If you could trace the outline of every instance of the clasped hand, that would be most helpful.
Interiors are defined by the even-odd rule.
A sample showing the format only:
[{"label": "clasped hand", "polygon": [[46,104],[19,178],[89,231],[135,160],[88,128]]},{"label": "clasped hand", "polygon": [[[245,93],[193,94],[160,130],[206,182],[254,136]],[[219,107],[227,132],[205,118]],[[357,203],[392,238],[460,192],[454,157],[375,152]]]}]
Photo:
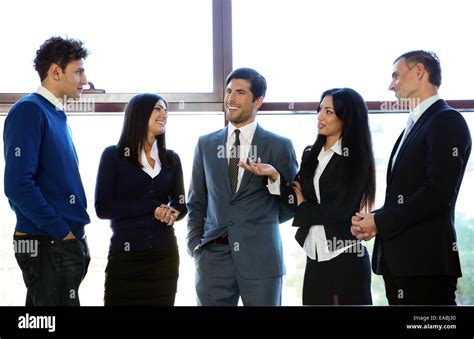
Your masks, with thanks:
[{"label": "clasped hand", "polygon": [[158,220],[168,225],[172,225],[176,220],[179,216],[180,212],[169,205],[161,204],[161,206],[157,207],[154,212],[154,217]]},{"label": "clasped hand", "polygon": [[356,213],[356,215],[352,217],[351,222],[352,220],[351,232],[353,236],[360,240],[364,240],[368,241],[378,234],[378,231],[375,222],[374,213]]}]

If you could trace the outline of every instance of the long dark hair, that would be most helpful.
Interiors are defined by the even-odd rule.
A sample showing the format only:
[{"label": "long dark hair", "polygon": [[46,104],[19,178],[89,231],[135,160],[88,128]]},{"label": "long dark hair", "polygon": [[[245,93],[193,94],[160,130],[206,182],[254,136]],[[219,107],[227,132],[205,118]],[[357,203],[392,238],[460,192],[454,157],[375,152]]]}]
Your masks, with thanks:
[{"label": "long dark hair", "polygon": [[[155,105],[159,100],[163,100],[168,107],[167,102],[160,96],[156,94],[145,93],[136,95],[130,100],[126,107],[122,132],[118,144],[119,156],[133,164],[141,168],[144,166],[140,163],[140,155],[143,148],[148,129],[148,124],[150,117]],[[159,158],[162,166],[169,168],[174,165],[173,159],[171,155],[171,151],[166,151],[165,132],[163,134],[156,136]]]},{"label": "long dark hair", "polygon": [[[370,210],[373,206],[375,198],[375,163],[373,154],[371,137],[368,120],[368,111],[367,106],[361,95],[352,89],[348,88],[336,88],[325,91],[322,95],[320,102],[327,96],[332,96],[336,115],[342,122],[342,148],[345,171],[345,176],[342,183],[348,187],[357,188],[354,186],[362,187],[363,194],[360,206],[361,211],[365,206]],[[313,184],[313,179],[316,168],[318,164],[318,156],[326,141],[326,136],[322,135],[318,135],[316,140],[311,149],[309,154],[301,164],[300,179],[302,186],[303,194],[307,197]]]}]

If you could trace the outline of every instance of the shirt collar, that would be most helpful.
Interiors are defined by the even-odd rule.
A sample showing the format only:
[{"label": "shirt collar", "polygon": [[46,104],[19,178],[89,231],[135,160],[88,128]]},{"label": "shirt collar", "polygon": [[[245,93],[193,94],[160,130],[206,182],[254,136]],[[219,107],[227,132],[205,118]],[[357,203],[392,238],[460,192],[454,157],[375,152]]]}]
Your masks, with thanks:
[{"label": "shirt collar", "polygon": [[[254,121],[242,127],[238,128],[241,132],[241,134],[244,138],[246,140],[251,141],[255,132],[257,127],[257,123],[255,119]],[[232,135],[237,128],[231,123],[229,121],[228,126],[228,130],[227,139],[229,140]]]},{"label": "shirt collar", "polygon": [[46,88],[43,86],[39,86],[36,92],[38,94],[42,96],[51,103],[59,110],[64,110],[64,106],[62,102],[56,97]]},{"label": "shirt collar", "polygon": [[342,155],[342,138],[341,138],[337,140],[337,141],[330,149],[326,150],[324,148],[324,144],[321,150],[323,152],[328,152],[332,151],[333,153],[337,153],[338,155]]},{"label": "shirt collar", "polygon": [[410,112],[410,115],[414,122],[415,124],[418,120],[427,109],[437,101],[440,99],[440,95],[435,95],[428,98],[423,101]]},{"label": "shirt collar", "polygon": [[[158,149],[157,144],[157,140],[155,139],[150,151],[150,157],[154,159],[156,164],[160,164]],[[141,162],[143,166],[146,166],[151,167],[148,162],[145,151],[146,150],[142,149],[141,154]]]},{"label": "shirt collar", "polygon": [[332,150],[339,155],[342,155],[342,138],[339,138],[336,143],[330,148]]}]

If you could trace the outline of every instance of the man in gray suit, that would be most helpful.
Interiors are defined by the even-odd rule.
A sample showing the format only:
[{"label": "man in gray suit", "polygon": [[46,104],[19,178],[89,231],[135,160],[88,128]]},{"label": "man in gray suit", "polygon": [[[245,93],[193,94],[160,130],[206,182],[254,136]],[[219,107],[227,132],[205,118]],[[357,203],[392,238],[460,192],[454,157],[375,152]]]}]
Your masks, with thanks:
[{"label": "man in gray suit", "polygon": [[[263,102],[267,87],[265,78],[253,69],[241,68],[232,72],[226,80],[227,88],[224,102],[226,117],[230,123],[225,128],[213,133],[200,137],[195,152],[188,204],[188,251],[194,257],[196,266],[196,287],[198,306],[236,306],[241,296],[243,305],[281,305],[282,277],[285,273],[279,225],[293,217],[293,213],[279,194],[279,183],[293,180],[297,171],[297,162],[291,141],[261,128],[255,120],[258,110]],[[278,171],[277,175],[268,175],[267,164],[271,164]],[[246,171],[245,164],[251,164],[255,169]]]}]

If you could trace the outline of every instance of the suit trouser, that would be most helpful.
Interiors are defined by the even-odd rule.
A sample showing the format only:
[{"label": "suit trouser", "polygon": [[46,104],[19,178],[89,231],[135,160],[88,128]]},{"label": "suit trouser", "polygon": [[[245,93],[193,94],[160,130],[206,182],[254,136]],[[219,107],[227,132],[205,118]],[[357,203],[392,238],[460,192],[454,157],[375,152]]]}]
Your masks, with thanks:
[{"label": "suit trouser", "polygon": [[26,306],[79,306],[80,304],[78,292],[79,286],[86,274],[90,260],[90,256],[86,239],[77,239],[54,241],[44,236],[14,236],[14,240],[16,245],[15,257],[22,271],[24,281],[27,288]]},{"label": "suit trouser", "polygon": [[196,279],[195,283],[197,296],[197,302],[199,306],[237,306],[240,296],[244,306],[277,306],[281,305],[282,276],[260,279],[246,279],[239,274],[232,259],[231,248],[229,245],[217,244],[209,244],[198,251],[194,256],[196,267]]},{"label": "suit trouser", "polygon": [[390,305],[456,305],[455,297],[455,293],[457,286],[457,277],[445,276],[419,276],[401,277],[393,276],[384,262],[383,269],[383,276],[385,284],[386,296]]}]

